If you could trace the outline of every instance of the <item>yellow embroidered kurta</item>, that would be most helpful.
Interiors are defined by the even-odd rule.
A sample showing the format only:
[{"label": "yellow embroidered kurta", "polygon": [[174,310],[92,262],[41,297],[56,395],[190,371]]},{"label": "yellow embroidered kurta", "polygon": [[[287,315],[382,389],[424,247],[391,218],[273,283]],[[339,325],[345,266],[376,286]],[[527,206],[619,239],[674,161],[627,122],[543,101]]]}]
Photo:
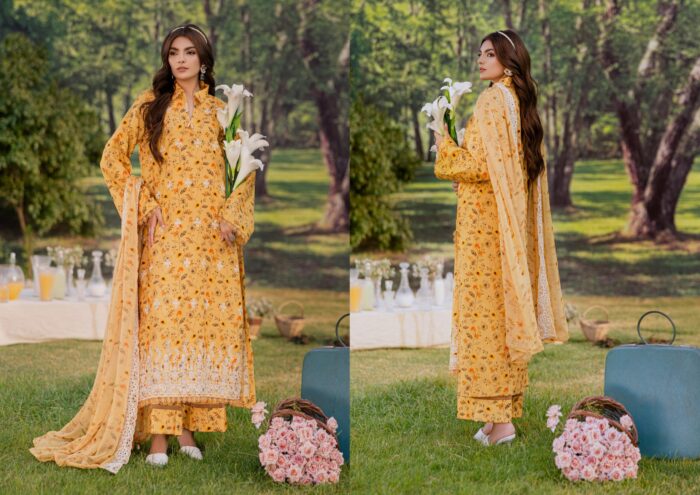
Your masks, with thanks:
[{"label": "yellow embroidered kurta", "polygon": [[[520,228],[514,228],[504,237],[501,226],[511,226],[502,210],[513,207],[508,200],[503,207],[503,178],[507,181],[508,192],[515,196],[533,194],[521,177],[526,174],[523,159],[517,160],[520,170],[504,173],[491,173],[506,167],[506,158],[522,157],[522,144],[518,138],[515,150],[509,135],[508,109],[501,92],[504,88],[490,87],[480,96],[475,113],[468,122],[462,147],[457,146],[448,136],[438,149],[435,172],[438,178],[459,182],[456,230],[454,234],[455,250],[455,285],[453,305],[453,336],[450,367],[458,375],[458,418],[480,421],[507,422],[522,415],[522,395],[528,383],[527,364],[530,355],[541,348],[540,337],[529,337],[523,328],[530,328],[509,310],[507,302],[513,298],[513,284],[519,288],[526,284],[530,292],[536,292],[535,277],[528,276],[540,265],[532,255],[536,251],[536,235],[526,242],[527,256],[520,266],[509,266],[504,257],[510,252],[505,244],[511,236],[521,236]],[[564,341],[565,335],[560,316],[561,296],[559,289],[558,299],[554,298],[556,334]],[[514,108],[510,109],[517,122],[517,136],[520,135],[519,108],[510,78],[504,78],[503,85],[513,95]],[[526,207],[524,219],[527,232],[532,234],[533,217],[529,217]],[[550,279],[558,285],[558,274],[550,273]],[[494,192],[494,182],[499,187],[500,199]],[[492,133],[485,142],[484,131]],[[526,314],[530,317],[536,313],[534,308]],[[514,284],[511,270],[517,272]],[[530,305],[536,303],[530,294]]]},{"label": "yellow embroidered kurta", "polygon": [[[221,144],[223,136],[215,111],[226,104],[208,93],[208,86],[202,82],[195,96],[192,117],[187,112],[184,92],[177,82],[170,106],[166,112],[159,147],[164,159],[160,165],[151,155],[140,106],[153,97],[150,90],[139,97],[105,147],[100,167],[119,212],[124,185],[131,172],[130,155],[138,144],[143,183],[138,211],[143,243],[139,274],[139,415],[137,438],[152,433],[177,433],[184,427],[201,431],[221,431],[225,429],[224,403],[249,408],[255,401],[253,358],[245,310],[243,257],[242,248],[253,232],[254,173],[226,199],[224,185],[224,156]],[[156,227],[153,245],[149,247],[146,220],[151,210],[160,205],[166,228]],[[236,243],[231,247],[220,237],[219,218],[234,224]]]}]

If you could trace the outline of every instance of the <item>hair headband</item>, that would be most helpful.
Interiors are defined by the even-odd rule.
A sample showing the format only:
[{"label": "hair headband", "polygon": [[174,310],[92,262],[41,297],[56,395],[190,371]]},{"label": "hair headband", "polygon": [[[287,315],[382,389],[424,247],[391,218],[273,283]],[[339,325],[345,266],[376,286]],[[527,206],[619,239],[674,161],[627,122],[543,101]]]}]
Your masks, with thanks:
[{"label": "hair headband", "polygon": [[197,32],[201,35],[207,44],[208,44],[208,40],[206,36],[203,32],[196,28],[191,26],[181,26],[173,29],[170,33],[171,34],[178,30],[188,28]]},{"label": "hair headband", "polygon": [[514,49],[515,49],[515,45],[511,38],[508,35],[501,31],[497,31],[497,33],[502,35],[508,39],[508,40]]}]

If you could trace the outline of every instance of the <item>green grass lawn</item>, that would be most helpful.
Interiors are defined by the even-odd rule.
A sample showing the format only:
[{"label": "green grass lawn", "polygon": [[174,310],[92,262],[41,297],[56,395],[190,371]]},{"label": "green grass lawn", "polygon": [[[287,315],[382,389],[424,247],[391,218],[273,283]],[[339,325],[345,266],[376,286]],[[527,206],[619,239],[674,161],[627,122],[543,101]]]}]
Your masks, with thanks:
[{"label": "green grass lawn", "polygon": [[[505,494],[575,494],[579,493],[644,494],[700,493],[700,461],[642,460],[638,479],[612,484],[569,483],[554,466],[551,443],[555,435],[545,428],[547,406],[561,404],[566,414],[577,400],[586,396],[602,394],[606,349],[590,345],[583,337],[577,323],[570,324],[571,341],[565,345],[549,346],[531,362],[524,417],[516,422],[519,437],[513,445],[487,449],[471,439],[479,425],[456,419],[456,381],[448,372],[448,349],[354,351],[351,358],[352,386],[353,449],[362,453],[353,464],[352,492],[356,493]],[[555,212],[555,229],[565,299],[581,311],[595,304],[602,304],[610,311],[611,325],[610,337],[621,343],[637,342],[636,327],[638,317],[648,309],[660,309],[672,315],[678,329],[677,344],[700,346],[700,333],[696,316],[700,301],[700,256],[694,241],[668,248],[646,243],[611,243],[600,240],[625,225],[631,189],[620,161],[578,163],[572,190],[577,210],[570,214]],[[395,197],[398,209],[409,218],[416,240],[406,253],[373,252],[367,255],[413,260],[424,254],[440,254],[450,260],[453,255],[451,236],[454,228],[455,198],[449,183],[435,180],[431,168],[426,166],[419,171],[418,178]],[[678,207],[677,225],[682,232],[700,235],[700,167],[695,166]],[[648,336],[667,337],[668,329],[660,317],[644,320]]]},{"label": "green grass lawn", "polygon": [[[267,493],[306,492],[311,490],[277,485],[264,473],[257,459],[257,432],[250,422],[250,416],[246,411],[229,409],[229,428],[225,434],[198,434],[198,440],[205,445],[205,460],[202,464],[174,455],[165,470],[154,469],[144,463],[145,453],[136,453],[116,477],[102,471],[59,468],[52,463],[38,463],[28,451],[34,437],[61,427],[72,418],[90,391],[101,348],[101,342],[59,341],[49,343],[0,347],[0,446],[0,494],[53,493],[87,494],[104,493]],[[260,338],[254,342],[257,397],[272,406],[283,398],[300,395],[302,357],[313,347],[329,343],[333,335],[335,320],[347,310],[347,281],[348,235],[287,234],[320,219],[324,208],[328,177],[317,150],[275,150],[268,178],[273,201],[256,205],[256,232],[245,250],[248,281],[247,298],[267,297],[277,306],[287,300],[299,300],[304,304],[306,321],[304,332],[311,340],[310,345],[296,345],[281,338],[271,318],[265,320]],[[107,224],[106,234],[98,239],[58,238],[42,239],[42,245],[79,243],[104,249],[118,245],[118,217],[101,177],[85,180],[85,186],[103,208]],[[345,469],[339,485],[312,489],[319,493],[345,493],[349,484],[349,469]]]}]

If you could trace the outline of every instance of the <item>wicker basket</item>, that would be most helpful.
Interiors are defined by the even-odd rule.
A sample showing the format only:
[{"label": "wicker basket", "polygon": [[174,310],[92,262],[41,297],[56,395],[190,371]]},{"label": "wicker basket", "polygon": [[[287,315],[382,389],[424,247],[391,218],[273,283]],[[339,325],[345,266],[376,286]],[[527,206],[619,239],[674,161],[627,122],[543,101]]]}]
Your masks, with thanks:
[{"label": "wicker basket", "polygon": [[594,396],[583,399],[574,405],[567,419],[575,419],[584,421],[587,416],[607,419],[610,424],[620,431],[628,435],[633,445],[638,447],[638,432],[633,420],[633,424],[628,430],[619,422],[623,415],[627,415],[632,418],[630,414],[622,404],[607,396]]},{"label": "wicker basket", "polygon": [[[294,338],[300,336],[305,323],[304,316],[304,309],[302,304],[296,301],[287,301],[279,307],[274,317],[278,330],[282,336],[288,339]],[[290,315],[285,315],[281,314],[282,310],[288,305],[292,304],[297,305],[301,310],[300,314]]]},{"label": "wicker basket", "polygon": [[[584,312],[579,321],[584,336],[591,342],[597,342],[606,340],[610,325],[608,310],[601,306],[591,306]],[[586,315],[593,309],[602,309],[605,313],[605,320],[587,320]]]},{"label": "wicker basket", "polygon": [[328,418],[320,408],[313,403],[307,400],[299,398],[289,398],[281,401],[275,408],[269,418],[270,423],[274,417],[280,417],[291,421],[292,416],[298,416],[308,420],[315,420],[317,425],[333,436],[337,441],[337,434],[327,426]]},{"label": "wicker basket", "polygon": [[248,317],[249,327],[249,334],[251,339],[254,340],[258,338],[259,336],[263,318],[259,317]]}]

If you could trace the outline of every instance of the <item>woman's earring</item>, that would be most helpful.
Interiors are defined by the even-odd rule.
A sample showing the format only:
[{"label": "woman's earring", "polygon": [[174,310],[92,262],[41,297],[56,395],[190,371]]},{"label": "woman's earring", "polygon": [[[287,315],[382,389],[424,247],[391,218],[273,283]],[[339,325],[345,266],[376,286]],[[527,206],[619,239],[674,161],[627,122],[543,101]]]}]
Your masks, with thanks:
[{"label": "woman's earring", "polygon": [[204,78],[206,71],[207,70],[206,65],[202,65],[200,69],[200,80],[204,80]]},{"label": "woman's earring", "polygon": [[504,71],[505,75],[508,76],[512,76],[513,74],[511,70],[507,68]]}]

